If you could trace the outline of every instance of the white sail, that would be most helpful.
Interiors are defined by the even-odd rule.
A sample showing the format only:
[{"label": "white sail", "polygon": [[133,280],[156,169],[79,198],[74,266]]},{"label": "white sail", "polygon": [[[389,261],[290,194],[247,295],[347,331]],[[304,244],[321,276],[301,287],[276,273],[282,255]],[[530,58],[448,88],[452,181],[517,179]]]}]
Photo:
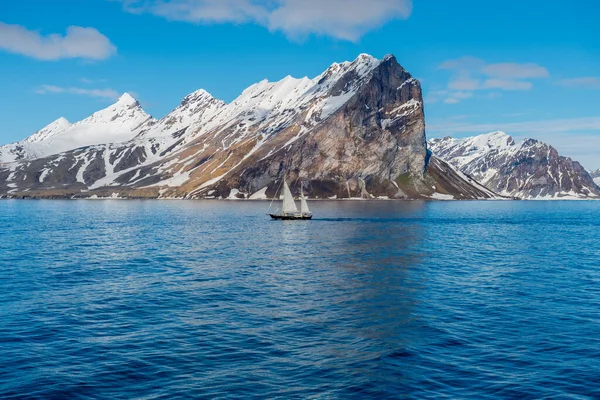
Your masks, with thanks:
[{"label": "white sail", "polygon": [[301,204],[300,210],[302,214],[309,214],[310,212],[306,199],[301,191],[301,198],[300,196]]},{"label": "white sail", "polygon": [[289,213],[297,213],[298,211],[297,207],[295,203],[287,182],[286,183],[284,179],[283,196],[283,200],[282,211],[284,214]]}]

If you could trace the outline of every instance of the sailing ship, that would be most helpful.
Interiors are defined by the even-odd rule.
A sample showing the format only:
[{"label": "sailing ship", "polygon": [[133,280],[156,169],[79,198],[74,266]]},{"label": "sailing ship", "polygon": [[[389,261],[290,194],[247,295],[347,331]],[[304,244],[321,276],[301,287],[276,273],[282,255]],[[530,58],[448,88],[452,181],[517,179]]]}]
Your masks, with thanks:
[{"label": "sailing ship", "polygon": [[284,178],[283,183],[283,198],[281,211],[278,210],[274,213],[269,213],[272,219],[279,220],[309,220],[312,218],[312,214],[309,208],[305,197],[304,197],[302,188],[301,187],[300,200],[300,212],[298,209],[288,185]]}]

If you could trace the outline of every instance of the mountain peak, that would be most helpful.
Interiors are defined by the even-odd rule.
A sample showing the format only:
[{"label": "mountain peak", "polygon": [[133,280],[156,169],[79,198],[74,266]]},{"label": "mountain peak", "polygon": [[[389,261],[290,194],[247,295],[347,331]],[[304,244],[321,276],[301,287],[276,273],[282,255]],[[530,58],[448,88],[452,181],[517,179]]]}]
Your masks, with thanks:
[{"label": "mountain peak", "polygon": [[137,100],[133,98],[130,94],[126,92],[114,103],[104,109],[97,111],[88,117],[72,125],[76,127],[95,125],[107,127],[105,124],[110,124],[119,132],[128,132],[133,128],[137,127],[144,122],[152,119],[152,117],[146,113]]},{"label": "mountain peak", "polygon": [[183,105],[189,103],[190,101],[201,100],[211,100],[215,98],[208,92],[204,89],[199,89],[185,96],[181,104]]},{"label": "mountain peak", "polygon": [[199,111],[199,107],[207,107],[212,104],[216,104],[221,105],[225,103],[217,99],[204,89],[199,89],[185,96],[182,100],[179,106],[164,118],[168,120],[172,119],[175,116],[171,114],[177,110],[184,109],[188,109],[187,113],[191,112],[192,114]]},{"label": "mountain peak", "polygon": [[67,119],[63,117],[59,117],[59,118],[52,122],[51,125],[55,124],[60,125],[70,125],[70,123]]},{"label": "mountain peak", "polygon": [[64,117],[60,117],[32,135],[25,139],[24,141],[30,143],[34,143],[46,140],[62,132],[63,132],[71,126],[70,122]]},{"label": "mountain peak", "polygon": [[199,89],[191,93],[190,96],[194,95],[195,96],[208,96],[213,97],[209,92],[202,88]]},{"label": "mountain peak", "polygon": [[474,141],[480,145],[484,144],[490,148],[503,148],[514,145],[515,143],[512,137],[506,133],[502,131],[496,131],[474,137]]},{"label": "mountain peak", "polygon": [[44,130],[49,129],[64,129],[68,128],[71,124],[67,119],[63,117],[59,117],[59,118],[55,120],[42,129]]},{"label": "mountain peak", "polygon": [[371,61],[373,60],[377,61],[379,60],[369,54],[365,53],[362,53],[358,55],[355,61],[358,60],[364,61],[363,60]]},{"label": "mountain peak", "polygon": [[124,92],[119,98],[117,102],[117,104],[130,105],[136,104],[137,102],[137,100],[127,92]]},{"label": "mountain peak", "polygon": [[509,136],[508,134],[502,131],[495,131],[484,134],[484,136],[491,137],[502,137]]}]

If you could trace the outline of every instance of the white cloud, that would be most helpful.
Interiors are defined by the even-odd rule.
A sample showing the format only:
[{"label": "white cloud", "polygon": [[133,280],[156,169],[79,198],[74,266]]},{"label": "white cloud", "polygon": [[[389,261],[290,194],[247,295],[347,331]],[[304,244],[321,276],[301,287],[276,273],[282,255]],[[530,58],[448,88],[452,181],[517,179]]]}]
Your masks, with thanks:
[{"label": "white cloud", "polygon": [[524,63],[520,64],[516,63],[498,63],[496,64],[490,64],[483,67],[482,72],[490,77],[502,79],[517,79],[540,78],[546,78],[551,76],[546,68],[533,63]]},{"label": "white cloud", "polygon": [[428,91],[424,97],[424,101],[427,103],[435,103],[443,100],[447,97],[448,91],[449,90],[435,90],[431,91]]},{"label": "white cloud", "polygon": [[447,98],[443,100],[444,103],[449,104],[456,104],[460,102],[460,100],[453,98]]},{"label": "white cloud", "polygon": [[174,0],[170,1],[152,0],[147,0],[143,1],[130,1],[126,2],[126,9],[130,11],[139,12],[148,12],[166,19],[198,23],[225,23],[229,22],[240,23],[255,21],[264,22],[268,17],[268,11],[265,7],[256,4],[249,0]]},{"label": "white cloud", "polygon": [[465,99],[470,98],[474,95],[473,94],[472,92],[454,92],[453,94],[452,92],[452,96],[458,99]]},{"label": "white cloud", "polygon": [[508,113],[501,115],[504,117],[516,117],[528,115],[531,114],[528,112],[519,112],[515,113]]},{"label": "white cloud", "polygon": [[447,94],[445,99],[443,101],[444,103],[449,104],[456,104],[460,102],[462,100],[470,98],[473,96],[473,92],[463,91],[458,91],[454,92],[451,92]]},{"label": "white cloud", "polygon": [[473,92],[467,91],[458,91],[440,90],[435,91],[431,91],[427,93],[425,100],[428,103],[434,103],[442,101],[446,104],[456,104],[465,99],[473,97]]},{"label": "white cloud", "polygon": [[382,25],[391,20],[408,18],[412,11],[412,0],[243,0],[121,0],[126,10],[133,13],[150,13],[167,19],[205,24],[210,23],[256,23],[265,27],[272,31],[280,31],[290,38],[299,39],[311,34],[328,36],[344,40],[355,41],[369,31]]},{"label": "white cloud", "polygon": [[11,25],[0,22],[0,50],[23,55],[41,60],[52,61],[70,58],[78,58],[96,60],[100,60],[108,58],[116,53],[116,48],[109,39],[94,28],[74,26],[68,27],[65,35],[55,34],[43,35],[35,31],[31,31],[20,25]]},{"label": "white cloud", "polygon": [[600,77],[578,77],[576,78],[570,78],[561,80],[557,83],[562,86],[572,88],[595,89],[600,89]]},{"label": "white cloud", "polygon": [[[475,57],[468,56],[460,58],[445,61],[439,65],[439,68],[451,71],[452,75],[450,80],[447,85],[447,89],[455,91],[466,91],[471,92],[475,91],[500,90],[506,91],[525,90],[529,90],[533,88],[533,83],[529,80],[533,79],[546,78],[550,76],[548,70],[544,67],[534,63],[504,63],[488,64],[483,60]],[[500,93],[492,92],[485,96],[489,98],[499,97]],[[448,97],[443,102],[452,104],[457,102],[450,100],[454,97]]]},{"label": "white cloud", "polygon": [[294,37],[305,36],[312,33],[331,36],[337,38],[351,41],[355,41],[370,30],[382,25],[390,20],[409,17],[412,10],[412,1],[406,0],[279,0],[280,6],[269,15],[269,29],[283,31],[286,35]]},{"label": "white cloud", "polygon": [[65,93],[69,94],[82,95],[99,98],[110,100],[114,100],[120,97],[120,93],[112,89],[88,89],[76,87],[62,87],[51,85],[42,85],[34,91],[39,94],[58,93]]},{"label": "white cloud", "polygon": [[516,90],[528,90],[532,89],[533,85],[531,82],[525,81],[512,80],[504,79],[486,79],[482,88],[509,90],[507,91]]},{"label": "white cloud", "polygon": [[495,99],[500,98],[502,97],[502,93],[498,92],[489,92],[491,93],[487,93],[487,95],[485,97],[489,99]]},{"label": "white cloud", "polygon": [[449,82],[448,88],[454,90],[466,90],[471,91],[480,89],[482,85],[481,79],[475,79],[468,76],[461,76]]},{"label": "white cloud", "polygon": [[483,68],[486,64],[483,60],[472,56],[465,56],[457,59],[447,60],[441,63],[438,68],[442,69],[457,70],[475,70]]},{"label": "white cloud", "polygon": [[79,81],[85,84],[90,84],[103,83],[108,81],[105,79],[92,79],[85,77],[83,77],[79,79]]}]

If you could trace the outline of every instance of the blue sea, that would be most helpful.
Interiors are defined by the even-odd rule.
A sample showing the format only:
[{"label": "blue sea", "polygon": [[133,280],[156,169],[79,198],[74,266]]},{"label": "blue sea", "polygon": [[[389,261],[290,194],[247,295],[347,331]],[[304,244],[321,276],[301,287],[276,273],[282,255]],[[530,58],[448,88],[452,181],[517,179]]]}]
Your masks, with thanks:
[{"label": "blue sea", "polygon": [[234,398],[247,399],[453,398],[464,399],[600,399],[600,202],[534,202],[512,201],[466,202],[323,201],[310,203],[316,217],[311,221],[270,221],[265,201],[26,201],[0,200],[0,398],[60,399],[85,398],[120,399]]}]

